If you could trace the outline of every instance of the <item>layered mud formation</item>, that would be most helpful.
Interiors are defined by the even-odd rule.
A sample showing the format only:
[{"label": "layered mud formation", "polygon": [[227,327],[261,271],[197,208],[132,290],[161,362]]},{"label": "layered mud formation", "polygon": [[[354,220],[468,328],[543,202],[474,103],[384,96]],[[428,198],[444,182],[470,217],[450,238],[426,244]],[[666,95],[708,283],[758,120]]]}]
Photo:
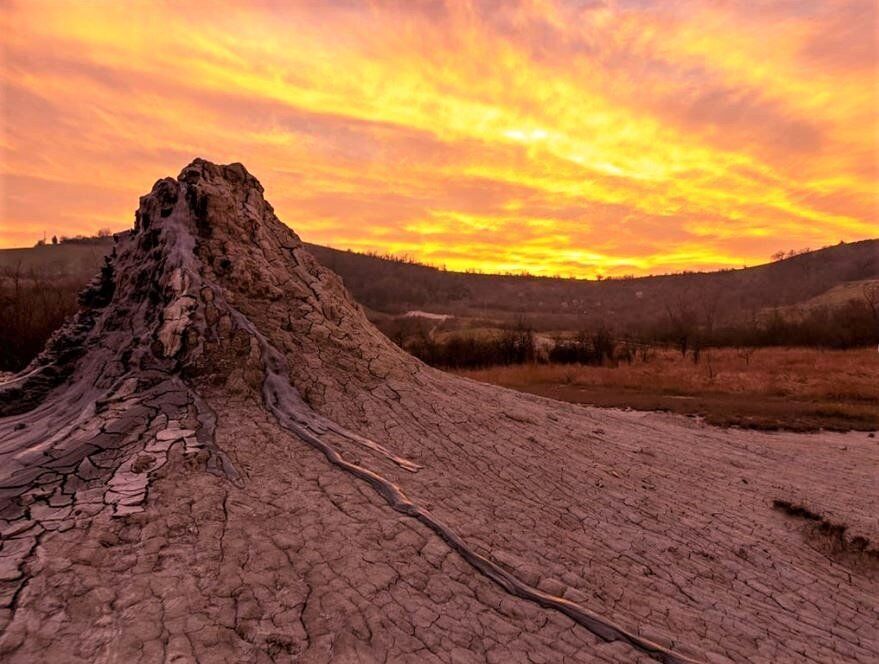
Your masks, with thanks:
[{"label": "layered mud formation", "polygon": [[877,561],[879,445],[862,435],[792,435],[714,429],[683,418],[580,408],[446,376],[407,356],[370,325],[336,276],[318,265],[265,201],[261,185],[239,164],[220,166],[196,159],[176,178],[161,179],[140,202],[133,230],[120,236],[106,266],[82,296],[82,311],[55,335],[33,366],[0,386],[0,657],[3,661],[504,662],[612,661],[874,661],[878,656],[879,568]]}]

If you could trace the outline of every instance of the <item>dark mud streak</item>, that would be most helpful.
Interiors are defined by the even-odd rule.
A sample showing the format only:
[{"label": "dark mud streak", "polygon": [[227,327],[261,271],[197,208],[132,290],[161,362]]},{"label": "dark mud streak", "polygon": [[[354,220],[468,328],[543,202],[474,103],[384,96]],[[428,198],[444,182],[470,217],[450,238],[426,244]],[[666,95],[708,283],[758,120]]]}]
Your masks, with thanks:
[{"label": "dark mud streak", "polygon": [[285,393],[292,388],[276,374],[268,373],[264,388],[265,402],[278,420],[280,425],[322,453],[334,465],[370,484],[387,502],[396,511],[416,519],[432,530],[475,569],[513,595],[537,603],[543,607],[560,611],[604,640],[611,641],[621,640],[667,664],[687,663],[695,661],[636,635],[579,605],[559,597],[541,591],[523,582],[468,546],[457,533],[427,510],[412,502],[401,489],[387,479],[373,471],[345,460],[338,451],[309,430],[293,412],[289,412],[285,407],[290,401]]},{"label": "dark mud streak", "polygon": [[[300,408],[300,413],[308,413],[304,417],[308,427],[318,435],[331,432],[353,443],[367,448],[383,456],[404,470],[415,473],[422,467],[405,458],[396,455],[380,444],[368,438],[355,433],[319,414],[307,405],[296,390],[288,382],[291,398],[295,398],[297,404]],[[268,354],[272,359],[275,366],[286,366],[286,362],[280,352],[275,349],[266,338],[246,316],[226,302],[221,290],[213,285],[209,286],[213,294],[215,304],[224,306],[239,327],[258,340],[262,353],[264,361]]]},{"label": "dark mud streak", "polygon": [[200,425],[196,432],[196,437],[202,447],[208,450],[211,455],[207,463],[207,470],[213,475],[226,478],[238,488],[243,488],[243,482],[239,473],[228,455],[217,446],[215,439],[215,435],[217,418],[215,413],[201,396],[193,390],[190,394],[192,398],[192,402],[197,412],[197,418]]},{"label": "dark mud streak", "polygon": [[251,333],[259,342],[265,374],[262,398],[281,426],[323,454],[330,463],[366,482],[395,510],[419,521],[435,533],[476,570],[512,595],[536,603],[545,608],[559,611],[605,641],[622,641],[658,660],[667,664],[692,664],[698,661],[687,657],[641,637],[573,602],[542,591],[520,580],[487,558],[474,551],[452,528],[413,501],[394,483],[374,471],[346,460],[336,449],[320,437],[328,430],[360,443],[364,439],[331,422],[317,413],[306,404],[289,380],[286,359],[251,322],[247,317],[223,299],[220,291],[215,291],[216,301],[223,304],[239,326]]}]

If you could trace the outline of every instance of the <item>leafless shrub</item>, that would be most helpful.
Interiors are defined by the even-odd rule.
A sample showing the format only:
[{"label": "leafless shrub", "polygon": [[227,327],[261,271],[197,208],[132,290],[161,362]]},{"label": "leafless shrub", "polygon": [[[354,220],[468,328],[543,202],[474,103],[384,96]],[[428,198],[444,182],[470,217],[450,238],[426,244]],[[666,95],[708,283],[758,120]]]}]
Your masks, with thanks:
[{"label": "leafless shrub", "polygon": [[751,358],[757,349],[751,346],[741,346],[736,349],[736,355],[745,361],[746,366],[750,366],[750,362]]}]

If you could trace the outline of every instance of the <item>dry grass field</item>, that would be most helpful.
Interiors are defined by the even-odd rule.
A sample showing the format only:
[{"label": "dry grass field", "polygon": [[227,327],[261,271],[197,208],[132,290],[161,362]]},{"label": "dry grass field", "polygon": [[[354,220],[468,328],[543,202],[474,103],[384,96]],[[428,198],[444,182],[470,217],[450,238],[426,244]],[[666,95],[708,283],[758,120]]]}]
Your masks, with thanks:
[{"label": "dry grass field", "polygon": [[532,364],[456,372],[467,377],[565,401],[603,406],[667,411],[703,416],[710,423],[727,426],[733,425],[764,429],[786,429],[804,431],[820,429],[872,431],[879,428],[879,355],[874,348],[839,351],[802,348],[762,348],[749,352],[726,348],[703,351],[699,364],[672,351],[658,351],[647,360],[613,366],[555,365]]}]

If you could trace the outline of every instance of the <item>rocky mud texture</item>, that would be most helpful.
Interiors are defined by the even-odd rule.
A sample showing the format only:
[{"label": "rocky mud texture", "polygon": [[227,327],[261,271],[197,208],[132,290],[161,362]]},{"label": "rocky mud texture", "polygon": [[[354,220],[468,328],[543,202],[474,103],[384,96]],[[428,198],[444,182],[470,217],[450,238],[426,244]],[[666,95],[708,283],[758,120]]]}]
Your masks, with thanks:
[{"label": "rocky mud texture", "polygon": [[109,263],[82,297],[83,308],[28,370],[0,385],[0,660],[7,662],[391,662],[876,661],[879,656],[879,444],[861,434],[766,434],[713,428],[679,417],[580,408],[446,376],[403,354],[367,322],[336,276],[317,265],[294,234],[277,220],[258,182],[240,165],[218,166],[197,159],[176,178],[160,180],[141,201],[133,231],[120,237]]}]

